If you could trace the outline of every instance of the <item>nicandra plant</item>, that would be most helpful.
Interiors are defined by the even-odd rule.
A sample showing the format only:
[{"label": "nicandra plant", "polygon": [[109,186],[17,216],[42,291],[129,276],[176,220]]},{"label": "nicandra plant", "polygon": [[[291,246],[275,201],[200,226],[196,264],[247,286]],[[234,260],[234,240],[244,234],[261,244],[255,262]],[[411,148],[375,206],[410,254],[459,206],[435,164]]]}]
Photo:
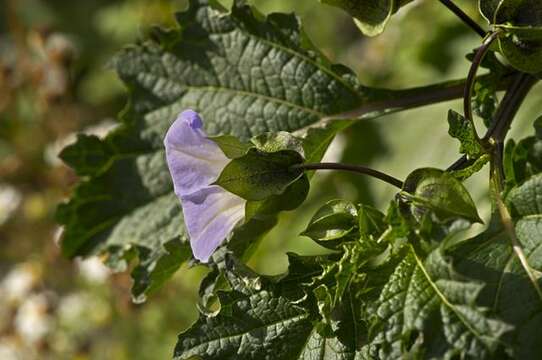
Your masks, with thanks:
[{"label": "nicandra plant", "polygon": [[[62,151],[62,158],[82,177],[70,200],[58,206],[57,219],[64,228],[61,251],[69,258],[105,254],[109,265],[120,271],[136,259],[132,272],[134,301],[141,301],[165,283],[187,261],[210,268],[200,287],[199,320],[180,335],[172,357],[176,359],[468,359],[542,359],[542,272],[542,118],[534,121],[535,134],[518,142],[506,141],[515,116],[526,96],[542,76],[542,2],[538,0],[478,0],[479,10],[488,23],[485,30],[449,0],[439,1],[480,36],[480,46],[467,57],[472,64],[465,79],[400,90],[365,87],[348,68],[330,63],[306,37],[297,16],[277,13],[265,17],[238,0],[228,12],[213,1],[191,0],[187,10],[177,14],[178,29],[154,29],[148,39],[125,48],[114,59],[117,72],[129,90],[130,99],[118,127],[104,139],[83,135]],[[458,160],[445,169],[429,168],[413,169],[404,181],[359,164],[321,163],[322,156],[336,135],[358,121],[462,97],[464,112],[448,112],[449,134],[460,142]],[[385,211],[339,198],[322,204],[302,233],[330,251],[325,255],[288,254],[289,270],[280,276],[259,275],[244,264],[254,247],[277,222],[277,213],[299,207],[307,196],[312,174],[320,169],[355,172],[384,182],[397,189]],[[364,34],[372,37],[384,31],[387,20],[410,0],[322,0],[347,11]],[[494,214],[485,231],[470,239],[457,235],[482,219],[462,182],[489,165],[489,187]]]}]

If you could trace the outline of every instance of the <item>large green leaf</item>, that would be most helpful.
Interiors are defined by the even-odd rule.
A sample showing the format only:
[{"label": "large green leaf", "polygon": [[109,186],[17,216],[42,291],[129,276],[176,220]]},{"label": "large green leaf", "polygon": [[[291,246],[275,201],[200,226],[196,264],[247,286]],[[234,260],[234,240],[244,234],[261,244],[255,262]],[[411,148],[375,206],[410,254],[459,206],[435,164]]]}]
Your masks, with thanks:
[{"label": "large green leaf", "polygon": [[[84,136],[63,151],[62,158],[84,179],[76,188],[70,200],[60,206],[57,215],[58,222],[64,226],[63,253],[69,257],[82,256],[106,252],[110,254],[109,263],[118,269],[125,269],[125,260],[138,249],[140,265],[134,276],[139,293],[144,292],[161,256],[168,256],[168,268],[173,269],[173,260],[179,265],[185,260],[184,251],[169,252],[163,245],[175,240],[180,246],[186,246],[187,239],[180,206],[175,196],[166,164],[162,142],[165,132],[181,110],[191,108],[201,113],[209,135],[232,135],[243,141],[269,131],[294,131],[305,139],[303,146],[305,159],[311,162],[318,161],[337,132],[349,126],[354,118],[372,118],[435,100],[421,96],[429,91],[440,94],[442,100],[458,97],[460,92],[450,91],[462,85],[456,81],[427,87],[396,91],[367,88],[361,85],[354,74],[344,67],[330,64],[310,43],[304,35],[297,18],[293,15],[273,14],[265,18],[236,1],[230,14],[210,4],[215,1],[191,0],[187,11],[177,15],[180,28],[167,30],[155,29],[150,38],[128,47],[117,56],[113,64],[129,91],[129,104],[121,116],[122,124],[104,139]],[[274,222],[269,219],[265,229],[252,226],[254,232],[245,238],[255,241]],[[239,143],[225,142],[229,155],[235,157],[244,153],[242,146],[232,153],[232,145],[239,147]],[[290,208],[277,203],[281,197],[265,210]]]},{"label": "large green leaf", "polygon": [[[294,131],[318,122],[322,117],[351,110],[379,97],[358,82],[353,73],[343,67],[331,65],[312,48],[302,32],[295,16],[276,13],[260,21],[249,7],[235,3],[230,15],[218,10],[204,0],[192,0],[187,11],[176,16],[181,28],[154,31],[153,38],[128,47],[115,58],[114,64],[119,75],[129,89],[130,101],[122,116],[122,125],[103,140],[92,137],[80,137],[78,142],[63,151],[62,157],[83,179],[69,201],[59,207],[57,219],[65,228],[61,249],[68,256],[84,256],[114,249],[110,263],[117,267],[129,248],[137,247],[146,258],[140,259],[149,273],[163,255],[173,256],[162,245],[174,240],[185,244],[187,240],[180,205],[175,195],[165,161],[162,142],[165,132],[181,110],[191,108],[201,113],[209,135],[228,134],[245,140],[268,131]],[[327,142],[316,150],[319,156],[327,146]],[[185,260],[185,256],[177,258],[179,264]],[[137,287],[142,291],[146,287],[141,284]]]},{"label": "large green leaf", "polygon": [[289,273],[277,279],[273,279],[259,276],[237,261],[226,274],[231,290],[219,292],[220,312],[215,316],[201,315],[199,320],[189,329],[180,335],[175,351],[174,358],[180,360],[196,358],[209,359],[274,359],[279,360],[302,359],[335,359],[354,360],[355,351],[351,343],[341,341],[338,336],[326,333],[315,316],[315,309],[300,290],[300,286],[322,271],[320,263],[327,260],[323,257],[302,257],[291,255]]},{"label": "large green leaf", "polygon": [[370,353],[380,359],[402,359],[406,357],[439,359],[456,357],[483,359],[490,358],[501,346],[501,338],[511,327],[488,316],[488,309],[477,306],[475,301],[483,285],[479,283],[463,281],[454,272],[450,265],[442,255],[441,249],[437,248],[424,260],[412,249],[397,268],[384,288],[376,304],[377,329],[375,338],[370,346]]},{"label": "large green leaf", "polygon": [[[458,271],[465,275],[485,282],[486,286],[479,297],[480,304],[491,308],[500,318],[516,327],[514,333],[506,338],[514,348],[514,359],[541,359],[542,351],[537,330],[542,326],[542,299],[513,250],[511,239],[503,229],[499,220],[495,219],[492,227],[478,236],[459,244],[453,252]],[[542,175],[538,174],[532,177],[521,185],[511,190],[506,199],[514,218],[516,236],[525,254],[529,265],[535,273],[539,287],[542,286],[538,272],[542,270],[542,254],[541,250],[542,240]]]},{"label": "large green leaf", "polygon": [[193,355],[198,355],[205,359],[291,359],[302,350],[303,345],[312,330],[312,325],[307,310],[290,303],[288,299],[268,290],[262,290],[249,295],[226,293],[221,296],[221,311],[226,314],[220,314],[214,317],[203,317],[186,332],[180,335],[175,351],[174,359],[191,359]]}]

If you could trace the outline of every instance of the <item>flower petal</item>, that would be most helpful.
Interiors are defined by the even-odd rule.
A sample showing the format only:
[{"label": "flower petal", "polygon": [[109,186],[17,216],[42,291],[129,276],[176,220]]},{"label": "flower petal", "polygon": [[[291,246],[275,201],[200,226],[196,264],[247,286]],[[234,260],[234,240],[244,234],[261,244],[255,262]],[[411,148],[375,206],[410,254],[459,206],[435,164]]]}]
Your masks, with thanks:
[{"label": "flower petal", "polygon": [[215,185],[204,188],[196,192],[181,197],[185,223],[187,227],[188,232],[194,257],[204,263],[208,262],[209,258],[220,244],[225,240],[232,231],[236,224],[244,218],[245,212],[245,200]]},{"label": "flower petal", "polygon": [[207,138],[205,133],[202,128],[202,123],[201,119],[197,113],[191,110],[187,110],[182,112],[169,129],[167,133],[164,141],[168,166],[173,180],[175,192],[178,196],[186,195],[199,190],[207,186],[216,180],[229,160],[215,143]]}]

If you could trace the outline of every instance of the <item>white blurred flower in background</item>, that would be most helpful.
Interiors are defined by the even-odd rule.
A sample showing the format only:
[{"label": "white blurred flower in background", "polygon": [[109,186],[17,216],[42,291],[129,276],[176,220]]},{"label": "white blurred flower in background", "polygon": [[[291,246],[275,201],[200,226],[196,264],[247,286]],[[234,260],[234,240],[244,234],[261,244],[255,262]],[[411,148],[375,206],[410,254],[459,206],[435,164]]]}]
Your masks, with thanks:
[{"label": "white blurred flower in background", "polygon": [[[60,299],[57,310],[57,316],[59,325],[73,333],[88,333],[101,325],[109,319],[110,311],[108,303],[97,295],[87,291],[82,291],[69,294]],[[85,319],[84,323],[81,319]]]},{"label": "white blurred flower in background", "polygon": [[21,203],[22,199],[22,195],[15,187],[5,184],[0,184],[0,226],[4,224],[14,213],[17,209]]},{"label": "white blurred flower in background", "polygon": [[102,261],[99,257],[89,257],[91,258],[77,260],[77,265],[80,275],[87,281],[91,283],[98,284],[104,283],[107,279],[111,273],[111,271]]},{"label": "white blurred flower in background", "polygon": [[11,270],[0,282],[0,293],[3,294],[0,301],[0,305],[4,305],[16,303],[20,303],[33,289],[38,281],[40,276],[39,271],[32,263],[20,263]]},{"label": "white blurred flower in background", "polygon": [[34,344],[44,340],[47,335],[54,329],[54,317],[48,313],[52,306],[51,301],[45,293],[37,293],[29,296],[21,305],[17,311],[14,323],[17,334],[22,338],[25,343],[30,344]]},{"label": "white blurred flower in background", "polygon": [[4,337],[0,339],[0,359],[7,360],[24,360],[29,359],[25,352],[18,343],[18,339],[14,337]]}]

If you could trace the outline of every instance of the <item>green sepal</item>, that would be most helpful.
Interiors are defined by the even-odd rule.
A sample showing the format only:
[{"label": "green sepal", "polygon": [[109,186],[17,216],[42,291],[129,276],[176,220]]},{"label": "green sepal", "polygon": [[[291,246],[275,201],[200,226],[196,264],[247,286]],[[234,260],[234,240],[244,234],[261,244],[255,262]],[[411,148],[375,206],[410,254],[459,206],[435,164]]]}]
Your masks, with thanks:
[{"label": "green sepal", "polygon": [[283,193],[278,195],[273,195],[263,200],[257,201],[247,201],[245,208],[245,221],[249,221],[254,218],[270,216],[282,211],[294,210],[302,204],[307,197],[310,187],[308,176],[305,173],[304,175],[287,187]]},{"label": "green sepal", "polygon": [[319,209],[310,221],[306,229],[300,234],[310,238],[322,246],[333,249],[337,247],[348,234],[350,234],[357,224],[357,211],[355,206],[350,202],[342,200],[331,200]]},{"label": "green sepal", "polygon": [[247,200],[260,201],[275,195],[279,195],[283,193],[287,187],[303,175],[303,169],[293,169],[292,166],[303,162],[303,157],[297,152],[290,150],[282,150],[271,153],[267,153],[252,147],[244,156],[234,159],[224,168],[215,184]]},{"label": "green sepal", "polygon": [[463,218],[473,222],[483,222],[479,216],[475,205],[470,195],[462,183],[449,173],[438,169],[430,168],[423,168],[416,170],[409,175],[405,181],[401,194],[409,201],[412,214],[419,219],[425,211],[429,210],[433,212],[440,220],[445,221],[457,218]]}]

